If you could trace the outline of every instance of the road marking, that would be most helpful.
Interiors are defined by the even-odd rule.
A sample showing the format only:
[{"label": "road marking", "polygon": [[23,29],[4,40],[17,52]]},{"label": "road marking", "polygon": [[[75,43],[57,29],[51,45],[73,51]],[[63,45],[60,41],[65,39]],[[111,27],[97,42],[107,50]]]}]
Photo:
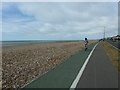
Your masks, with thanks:
[{"label": "road marking", "polygon": [[79,72],[77,76],[73,82],[70,88],[70,90],[74,90],[75,89],[78,82],[81,77],[84,70],[92,54],[94,50],[98,44],[98,42],[93,48],[86,60]]}]

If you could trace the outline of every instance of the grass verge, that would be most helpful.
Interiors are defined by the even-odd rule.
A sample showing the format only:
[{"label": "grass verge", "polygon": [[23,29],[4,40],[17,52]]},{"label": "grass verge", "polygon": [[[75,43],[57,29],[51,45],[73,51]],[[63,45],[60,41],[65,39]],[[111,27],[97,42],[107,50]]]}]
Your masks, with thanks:
[{"label": "grass verge", "polygon": [[111,61],[116,68],[116,69],[120,74],[120,60],[119,55],[120,57],[120,51],[119,51],[113,47],[108,43],[106,42],[104,42],[102,43],[105,50]]}]

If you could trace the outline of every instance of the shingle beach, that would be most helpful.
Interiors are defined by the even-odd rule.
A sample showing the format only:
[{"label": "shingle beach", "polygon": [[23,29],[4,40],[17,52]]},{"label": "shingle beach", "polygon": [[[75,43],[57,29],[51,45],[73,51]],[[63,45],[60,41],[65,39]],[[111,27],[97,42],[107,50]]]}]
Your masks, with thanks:
[{"label": "shingle beach", "polygon": [[[2,69],[3,67],[2,76],[2,87],[5,88],[19,88],[30,82],[30,81],[39,76],[44,74],[46,72],[53,68],[57,65],[59,64],[68,58],[84,48],[83,43],[82,41],[78,41],[74,42],[61,42],[47,43],[35,44],[31,44],[16,46],[3,47],[2,50]],[[96,41],[90,41],[89,44],[90,44]]]}]

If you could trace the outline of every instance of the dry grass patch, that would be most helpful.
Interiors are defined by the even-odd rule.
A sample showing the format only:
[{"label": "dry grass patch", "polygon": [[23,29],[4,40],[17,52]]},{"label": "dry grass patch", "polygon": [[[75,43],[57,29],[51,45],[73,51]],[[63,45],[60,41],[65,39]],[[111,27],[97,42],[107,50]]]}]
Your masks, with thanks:
[{"label": "dry grass patch", "polygon": [[119,51],[113,47],[108,43],[107,42],[103,42],[103,46],[106,52],[113,64],[116,68],[119,73],[120,73],[120,61],[119,57],[120,55],[120,51]]}]

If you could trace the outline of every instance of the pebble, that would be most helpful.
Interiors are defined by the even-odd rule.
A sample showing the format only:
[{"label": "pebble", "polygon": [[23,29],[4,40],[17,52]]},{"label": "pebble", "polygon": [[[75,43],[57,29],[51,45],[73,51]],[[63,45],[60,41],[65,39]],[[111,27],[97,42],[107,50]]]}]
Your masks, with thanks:
[{"label": "pebble", "polygon": [[23,46],[14,46],[14,48],[12,47],[3,48],[3,52],[2,55],[3,59],[2,61],[3,75],[2,82],[3,80],[2,87],[5,88],[11,88],[11,87],[15,88],[19,88],[26,84],[37,76],[40,75],[41,75],[57,65],[61,62],[65,60],[69,57],[74,54],[82,48],[81,43],[79,42],[61,42],[63,43],[58,43],[40,44],[34,44]]}]

